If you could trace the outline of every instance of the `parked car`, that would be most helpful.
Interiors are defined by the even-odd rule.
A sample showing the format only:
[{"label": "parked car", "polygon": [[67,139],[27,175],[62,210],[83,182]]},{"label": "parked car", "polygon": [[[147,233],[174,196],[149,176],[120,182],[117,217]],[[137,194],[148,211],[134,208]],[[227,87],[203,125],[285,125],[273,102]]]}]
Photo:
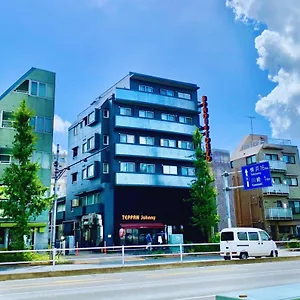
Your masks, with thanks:
[{"label": "parked car", "polygon": [[229,260],[233,258],[247,259],[249,257],[278,257],[278,250],[276,244],[270,237],[266,231],[260,229],[254,228],[234,227],[236,228],[226,228],[221,231],[220,244],[220,254],[225,260]]}]

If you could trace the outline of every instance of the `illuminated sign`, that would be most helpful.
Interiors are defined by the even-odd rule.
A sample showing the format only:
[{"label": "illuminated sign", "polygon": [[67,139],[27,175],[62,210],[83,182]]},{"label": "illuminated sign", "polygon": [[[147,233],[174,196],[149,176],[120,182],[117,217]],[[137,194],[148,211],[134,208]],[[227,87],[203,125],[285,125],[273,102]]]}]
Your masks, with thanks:
[{"label": "illuminated sign", "polygon": [[129,220],[146,221],[154,221],[156,220],[156,216],[146,215],[140,214],[142,215],[137,214],[139,215],[122,215],[122,219],[124,222],[124,220],[128,221]]}]

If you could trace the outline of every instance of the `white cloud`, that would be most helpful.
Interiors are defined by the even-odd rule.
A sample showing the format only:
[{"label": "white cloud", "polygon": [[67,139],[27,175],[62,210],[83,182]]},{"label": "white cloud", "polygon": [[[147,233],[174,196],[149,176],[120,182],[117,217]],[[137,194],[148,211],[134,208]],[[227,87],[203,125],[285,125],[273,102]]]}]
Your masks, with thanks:
[{"label": "white cloud", "polygon": [[258,53],[257,65],[263,70],[267,70],[269,74],[268,78],[277,85],[268,95],[260,98],[256,105],[256,112],[267,118],[270,121],[273,137],[285,137],[300,138],[300,132],[298,129],[300,126],[300,29],[300,0],[226,0],[226,6],[233,9],[236,19],[246,23],[258,26],[262,24],[267,27],[255,40],[255,47]]},{"label": "white cloud", "polygon": [[71,125],[72,124],[68,121],[64,120],[60,117],[57,115],[55,115],[54,118],[54,132],[61,133],[67,133],[68,131],[68,129]]}]

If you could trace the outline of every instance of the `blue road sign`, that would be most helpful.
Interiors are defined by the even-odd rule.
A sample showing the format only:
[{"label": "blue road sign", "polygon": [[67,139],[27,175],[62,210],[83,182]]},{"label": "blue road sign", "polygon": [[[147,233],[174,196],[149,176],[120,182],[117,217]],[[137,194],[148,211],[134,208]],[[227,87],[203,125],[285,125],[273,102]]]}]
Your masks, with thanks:
[{"label": "blue road sign", "polygon": [[244,166],[241,168],[242,173],[244,188],[245,190],[249,190],[262,188],[272,186],[272,179],[271,175],[269,162],[262,162],[260,163]]}]

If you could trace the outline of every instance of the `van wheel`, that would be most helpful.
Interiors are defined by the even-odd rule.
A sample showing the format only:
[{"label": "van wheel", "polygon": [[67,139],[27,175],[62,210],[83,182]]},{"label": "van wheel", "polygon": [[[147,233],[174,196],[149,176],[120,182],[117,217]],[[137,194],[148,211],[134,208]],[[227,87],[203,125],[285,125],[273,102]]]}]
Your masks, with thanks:
[{"label": "van wheel", "polygon": [[278,251],[277,250],[275,251],[271,251],[270,257],[278,257]]},{"label": "van wheel", "polygon": [[230,256],[224,256],[224,260],[230,260],[231,259]]},{"label": "van wheel", "polygon": [[248,253],[247,252],[244,252],[240,253],[240,259],[243,260],[244,260],[248,258]]}]

